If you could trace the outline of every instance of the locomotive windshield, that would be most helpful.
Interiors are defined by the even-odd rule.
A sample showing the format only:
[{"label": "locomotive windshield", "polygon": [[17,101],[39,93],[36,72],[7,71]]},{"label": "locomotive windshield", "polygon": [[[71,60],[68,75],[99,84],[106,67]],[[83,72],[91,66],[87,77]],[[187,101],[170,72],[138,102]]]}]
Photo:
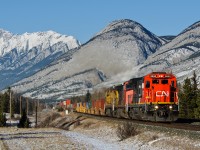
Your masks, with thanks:
[{"label": "locomotive windshield", "polygon": [[156,84],[161,84],[159,83],[164,84],[168,84],[168,80],[166,79],[161,80],[161,82],[159,79],[155,79],[151,81],[153,82],[151,83]]},{"label": "locomotive windshield", "polygon": [[168,80],[165,79],[160,82],[163,84],[168,84]]},{"label": "locomotive windshield", "polygon": [[155,79],[151,81],[153,82],[151,83],[155,84],[159,84],[159,80],[157,79]]}]

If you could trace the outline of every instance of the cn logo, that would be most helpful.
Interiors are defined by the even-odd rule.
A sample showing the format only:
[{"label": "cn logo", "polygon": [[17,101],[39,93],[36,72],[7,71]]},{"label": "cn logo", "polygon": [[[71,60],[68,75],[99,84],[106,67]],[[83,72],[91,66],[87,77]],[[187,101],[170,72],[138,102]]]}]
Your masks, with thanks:
[{"label": "cn logo", "polygon": [[168,91],[164,92],[166,91],[157,91],[156,93],[156,97],[161,97],[165,96],[168,97],[169,96],[169,92]]}]

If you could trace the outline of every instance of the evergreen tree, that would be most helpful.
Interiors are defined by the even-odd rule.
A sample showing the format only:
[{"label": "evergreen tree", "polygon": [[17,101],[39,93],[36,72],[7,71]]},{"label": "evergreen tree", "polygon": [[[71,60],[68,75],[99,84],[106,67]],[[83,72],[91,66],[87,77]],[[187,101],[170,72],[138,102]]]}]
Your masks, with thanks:
[{"label": "evergreen tree", "polygon": [[11,116],[14,117],[15,109],[15,101],[13,96],[13,92],[11,92],[12,96],[11,97]]},{"label": "evergreen tree", "polygon": [[85,95],[85,100],[87,103],[88,104],[88,108],[91,108],[91,104],[92,106],[91,101],[91,95],[88,89],[86,96]]},{"label": "evergreen tree", "polygon": [[3,104],[2,98],[2,94],[0,97],[1,98],[0,105],[0,127],[2,127],[6,126],[6,119],[7,121],[6,116],[3,112],[4,108],[2,104]]},{"label": "evergreen tree", "polygon": [[9,113],[9,101],[10,97],[8,93],[6,91],[2,96],[2,102],[3,112]]},{"label": "evergreen tree", "polygon": [[14,112],[18,114],[20,113],[20,102],[19,97],[15,97],[15,103]]},{"label": "evergreen tree", "polygon": [[4,93],[4,105],[3,103],[4,107],[4,112],[10,113],[10,95],[11,97],[11,117],[14,117],[15,109],[15,100],[14,93],[11,89],[11,87],[8,87],[7,91]]},{"label": "evergreen tree", "polygon": [[23,109],[22,116],[18,125],[19,128],[29,128],[30,121],[29,120],[26,113],[25,109]]},{"label": "evergreen tree", "polygon": [[4,108],[3,101],[3,94],[0,93],[0,111],[1,109],[3,113]]},{"label": "evergreen tree", "polygon": [[6,120],[7,122],[6,116],[1,110],[0,115],[0,127],[2,127],[6,126]]},{"label": "evergreen tree", "polygon": [[198,90],[197,98],[196,103],[197,104],[197,108],[194,109],[194,112],[195,118],[200,119],[200,90]]},{"label": "evergreen tree", "polygon": [[180,103],[179,101],[180,106],[180,110],[179,111],[181,112],[179,112],[180,117],[187,118],[193,118],[194,115],[193,110],[191,101],[193,97],[192,96],[192,85],[190,79],[189,80],[188,78],[184,80],[184,83],[182,89],[180,90],[179,97]]},{"label": "evergreen tree", "polygon": [[193,73],[193,77],[191,78],[192,82],[192,95],[191,106],[193,109],[193,110],[197,108],[197,104],[198,92],[199,92],[198,87],[196,76],[195,70]]},{"label": "evergreen tree", "polygon": [[182,88],[180,88],[179,95],[179,116],[185,118],[198,118],[199,114],[200,101],[199,98],[200,98],[199,93],[198,86],[196,78],[196,74],[194,71],[192,79],[191,80],[187,78],[187,79],[184,80],[184,83]]},{"label": "evergreen tree", "polygon": [[179,117],[184,118],[188,117],[187,116],[187,99],[186,99],[184,94],[184,90],[182,86],[179,86]]}]

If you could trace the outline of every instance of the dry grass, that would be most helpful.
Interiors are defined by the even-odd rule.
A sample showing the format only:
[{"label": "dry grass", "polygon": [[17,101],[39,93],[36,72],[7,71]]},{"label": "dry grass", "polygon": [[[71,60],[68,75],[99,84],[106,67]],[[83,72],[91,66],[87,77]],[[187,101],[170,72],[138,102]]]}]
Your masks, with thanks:
[{"label": "dry grass", "polygon": [[90,121],[87,122],[83,124],[83,128],[87,128],[87,129],[91,127],[91,126],[95,124],[94,122]]},{"label": "dry grass", "polygon": [[48,127],[50,123],[54,121],[56,119],[62,116],[60,114],[55,112],[50,112],[52,113],[47,113],[45,117],[44,116],[44,120],[43,118],[40,123],[39,122],[38,127]]}]

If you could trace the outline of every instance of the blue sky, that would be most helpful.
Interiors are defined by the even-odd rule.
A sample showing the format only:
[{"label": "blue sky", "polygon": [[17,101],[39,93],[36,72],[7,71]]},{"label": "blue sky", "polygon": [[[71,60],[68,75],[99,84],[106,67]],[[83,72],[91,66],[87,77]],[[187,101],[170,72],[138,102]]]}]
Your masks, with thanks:
[{"label": "blue sky", "polygon": [[21,34],[25,32],[32,32],[52,30],[62,34],[71,35],[83,43],[87,41],[98,32],[101,30],[114,20],[125,19],[130,19],[138,22],[150,31],[159,36],[164,35],[176,35],[190,25],[200,20],[200,1],[198,0],[135,0],[0,0],[0,28],[2,28],[16,34]]}]

